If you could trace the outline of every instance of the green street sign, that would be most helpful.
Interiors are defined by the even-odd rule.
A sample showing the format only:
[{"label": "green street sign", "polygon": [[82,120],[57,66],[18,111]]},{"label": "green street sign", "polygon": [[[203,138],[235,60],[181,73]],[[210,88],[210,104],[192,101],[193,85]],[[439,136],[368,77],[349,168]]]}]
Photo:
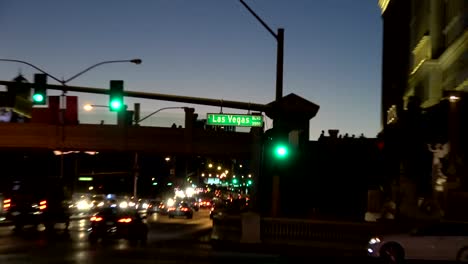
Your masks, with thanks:
[{"label": "green street sign", "polygon": [[91,181],[94,179],[91,177],[79,177],[78,180],[81,181]]},{"label": "green street sign", "polygon": [[207,125],[222,126],[229,126],[252,127],[261,127],[263,124],[263,116],[259,115],[254,115],[232,114],[225,114],[211,113],[207,113]]}]

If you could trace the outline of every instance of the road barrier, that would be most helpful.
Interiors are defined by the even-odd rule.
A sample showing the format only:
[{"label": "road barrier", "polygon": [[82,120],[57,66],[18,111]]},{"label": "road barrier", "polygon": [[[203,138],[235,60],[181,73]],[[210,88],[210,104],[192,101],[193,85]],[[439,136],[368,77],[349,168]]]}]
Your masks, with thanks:
[{"label": "road barrier", "polygon": [[[317,246],[317,243],[351,245],[355,247],[365,245],[371,236],[397,232],[399,227],[391,223],[342,222],[338,221],[313,220],[301,219],[277,218],[263,217],[260,220],[260,242],[264,244],[282,244],[306,246]],[[218,216],[214,217],[211,239],[218,242],[232,242],[243,243],[242,235],[245,229],[252,230],[252,227],[242,226],[249,221],[243,221],[241,216],[237,215],[235,216]]]}]

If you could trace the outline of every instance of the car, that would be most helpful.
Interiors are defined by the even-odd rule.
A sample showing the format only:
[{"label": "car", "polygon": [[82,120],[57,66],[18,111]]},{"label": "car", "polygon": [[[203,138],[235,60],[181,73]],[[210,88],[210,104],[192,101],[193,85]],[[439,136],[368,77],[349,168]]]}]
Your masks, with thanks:
[{"label": "car", "polygon": [[98,242],[99,240],[122,239],[128,240],[132,244],[136,244],[139,240],[142,244],[146,244],[148,233],[148,227],[144,218],[140,216],[136,210],[124,210],[108,207],[110,208],[104,208],[90,218],[90,225],[88,237],[89,242],[93,244]]},{"label": "car", "polygon": [[66,200],[64,192],[59,183],[49,180],[43,188],[39,185],[34,184],[33,182],[19,181],[14,182],[13,188],[8,197],[3,200],[3,210],[5,211],[7,220],[12,222],[15,227],[13,231],[22,231],[24,226],[31,225],[37,228],[38,225],[43,224],[47,231],[53,231],[56,223],[65,223],[65,231],[68,231],[71,213],[69,207],[68,200]]},{"label": "car", "polygon": [[188,219],[192,219],[193,217],[193,210],[188,203],[184,202],[181,202],[174,206],[168,208],[168,217],[170,218],[174,218],[177,216],[183,216],[187,218]]},{"label": "car", "polygon": [[153,200],[148,203],[148,206],[146,211],[147,215],[151,216],[151,215],[156,213],[163,214],[167,212],[166,207],[162,201],[157,200]]},{"label": "car", "polygon": [[419,227],[414,229],[410,232],[390,235],[376,236],[371,238],[368,243],[367,250],[369,255],[373,257],[378,257],[386,261],[390,261],[396,263],[400,263],[407,259],[435,260],[468,262],[468,224],[457,222],[436,222]]},{"label": "car", "polygon": [[198,212],[200,208],[200,206],[196,199],[194,198],[186,198],[182,201],[188,204],[194,211]]},{"label": "car", "polygon": [[209,199],[203,199],[205,200],[201,200],[199,203],[199,207],[202,208],[211,208],[212,204],[212,201]]}]

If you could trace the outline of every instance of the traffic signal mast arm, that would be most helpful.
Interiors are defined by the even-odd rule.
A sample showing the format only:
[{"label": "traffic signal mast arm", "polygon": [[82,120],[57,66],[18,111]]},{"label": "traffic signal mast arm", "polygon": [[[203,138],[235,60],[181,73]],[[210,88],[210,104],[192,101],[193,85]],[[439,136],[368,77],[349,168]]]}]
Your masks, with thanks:
[{"label": "traffic signal mast arm", "polygon": [[[270,111],[272,107],[270,105],[236,101],[231,101],[227,100],[184,96],[142,92],[132,91],[125,91],[124,89],[123,94],[126,97],[149,99],[194,104],[214,106],[255,111],[264,112]],[[99,94],[110,95],[110,89],[74,86],[67,86],[47,84],[47,90],[58,90],[66,92],[75,92]],[[23,84],[19,84],[9,81],[0,81],[0,85],[23,85],[30,88],[33,84],[27,83]]]}]

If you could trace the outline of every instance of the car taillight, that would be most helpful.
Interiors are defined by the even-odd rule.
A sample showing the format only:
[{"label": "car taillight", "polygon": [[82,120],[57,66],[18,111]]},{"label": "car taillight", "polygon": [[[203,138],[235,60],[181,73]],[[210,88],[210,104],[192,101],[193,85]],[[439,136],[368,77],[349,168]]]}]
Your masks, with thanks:
[{"label": "car taillight", "polygon": [[5,199],[3,202],[3,208],[4,210],[8,210],[11,206],[11,199]]},{"label": "car taillight", "polygon": [[121,218],[123,219],[119,219],[118,222],[121,223],[129,223],[133,220],[130,218]]},{"label": "car taillight", "polygon": [[90,221],[94,222],[98,222],[103,220],[103,218],[102,217],[94,216],[90,218]]},{"label": "car taillight", "polygon": [[42,210],[46,209],[47,207],[47,201],[43,200],[44,201],[40,201],[39,205],[39,209]]},{"label": "car taillight", "polygon": [[181,208],[181,211],[185,211],[184,212],[188,211],[188,208]]},{"label": "car taillight", "polygon": [[170,207],[169,206],[168,211],[174,211],[175,209],[175,207]]}]

